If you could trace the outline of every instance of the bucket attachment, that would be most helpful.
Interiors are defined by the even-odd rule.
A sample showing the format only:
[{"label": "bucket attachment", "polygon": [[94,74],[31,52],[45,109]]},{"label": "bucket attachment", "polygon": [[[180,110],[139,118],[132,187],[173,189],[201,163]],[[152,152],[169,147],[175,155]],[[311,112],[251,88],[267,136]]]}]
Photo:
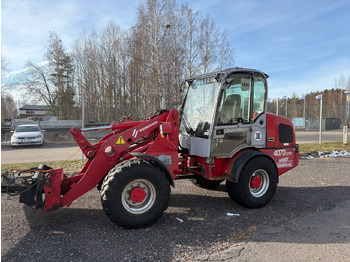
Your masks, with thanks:
[{"label": "bucket attachment", "polygon": [[36,167],[25,170],[19,170],[13,169],[8,171],[2,175],[2,190],[6,191],[10,195],[14,196],[19,195],[19,202],[30,206],[34,209],[42,208],[42,213],[48,211],[56,209],[61,206],[61,200],[60,200],[62,192],[67,188],[63,187],[66,185],[63,181],[67,182],[67,178],[64,174],[62,169],[54,169],[48,166],[42,164]]}]

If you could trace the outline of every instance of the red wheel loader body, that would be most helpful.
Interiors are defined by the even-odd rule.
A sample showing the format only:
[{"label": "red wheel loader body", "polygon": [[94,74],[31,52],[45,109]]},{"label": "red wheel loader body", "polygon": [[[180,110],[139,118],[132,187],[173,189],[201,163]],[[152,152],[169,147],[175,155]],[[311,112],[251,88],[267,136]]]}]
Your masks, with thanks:
[{"label": "red wheel loader body", "polygon": [[[179,179],[190,178],[199,186],[210,188],[225,180],[229,196],[235,201],[249,208],[258,208],[267,204],[274,195],[279,176],[298,165],[299,157],[298,146],[295,141],[295,134],[291,120],[266,112],[267,84],[267,75],[257,70],[240,68],[233,68],[185,80],[183,86],[188,90],[179,114],[177,110],[162,110],[146,120],[138,121],[113,122],[110,126],[84,129],[72,128],[70,132],[87,159],[85,166],[77,175],[67,176],[62,169],[53,170],[45,166],[38,167],[40,175],[34,178],[29,190],[21,193],[20,202],[39,208],[44,212],[71,205],[73,201],[97,186],[101,191],[101,200],[107,215],[118,225],[126,227],[136,227],[145,226],[155,222],[167,207],[168,196],[161,197],[171,191],[163,193],[160,185],[174,186],[174,180]],[[84,137],[83,132],[90,132],[101,129],[110,129],[112,132],[93,145]],[[140,221],[144,218],[146,222],[130,222],[136,217]],[[121,221],[121,217],[129,216],[129,220]],[[158,183],[156,179],[162,179],[162,183]],[[120,201],[120,205],[112,204]],[[120,208],[126,212],[120,213]]]}]

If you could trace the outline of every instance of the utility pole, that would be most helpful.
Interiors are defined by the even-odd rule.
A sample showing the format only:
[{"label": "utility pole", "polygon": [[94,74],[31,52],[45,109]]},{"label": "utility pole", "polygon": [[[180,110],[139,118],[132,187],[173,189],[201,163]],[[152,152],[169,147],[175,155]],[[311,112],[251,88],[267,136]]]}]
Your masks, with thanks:
[{"label": "utility pole", "polygon": [[322,144],[322,94],[321,94],[317,96],[316,95],[316,99],[320,99],[320,118],[319,125],[320,123],[319,128],[319,144]]},{"label": "utility pole", "polygon": [[[82,99],[81,103],[82,109],[81,124],[81,129],[83,130],[85,126],[85,94],[82,94],[81,100]],[[84,153],[82,153],[82,162],[84,162]]]},{"label": "utility pole", "polygon": [[305,95],[301,97],[300,96],[300,100],[304,100],[303,115],[303,122],[304,128],[306,128],[306,124],[305,113],[306,100],[306,96]]},{"label": "utility pole", "polygon": [[349,122],[349,114],[350,98],[350,91],[345,91],[346,96],[345,111],[345,121],[344,125],[348,126]]},{"label": "utility pole", "polygon": [[305,103],[306,98],[307,97],[303,96],[298,99],[303,100],[304,100],[303,113],[303,117],[305,120],[305,109],[306,101]]},{"label": "utility pole", "polygon": [[[167,96],[166,83],[167,85],[166,81],[167,80],[163,80],[164,82],[162,90],[162,102],[161,109],[166,109],[166,98]],[[162,45],[164,50],[164,38],[168,30],[171,26],[172,25],[168,24],[164,27],[166,27],[162,40]],[[164,52],[167,54],[165,59],[166,65],[167,68],[169,63],[167,57],[168,59],[168,52]],[[163,78],[165,79],[165,77],[166,74],[163,73]]]},{"label": "utility pole", "polygon": [[288,110],[287,105],[288,98],[289,97],[285,96],[281,99],[285,99],[286,103],[285,117],[287,118],[288,114],[287,113]]},{"label": "utility pole", "polygon": [[345,119],[343,129],[343,143],[346,144],[348,143],[348,131],[349,117],[349,113],[350,95],[350,91],[345,91],[346,96],[345,111]]}]

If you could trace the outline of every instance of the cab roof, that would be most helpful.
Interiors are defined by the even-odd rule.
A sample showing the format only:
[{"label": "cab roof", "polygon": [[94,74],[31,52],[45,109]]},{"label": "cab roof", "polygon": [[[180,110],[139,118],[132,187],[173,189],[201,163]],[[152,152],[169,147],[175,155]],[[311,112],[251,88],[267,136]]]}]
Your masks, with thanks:
[{"label": "cab roof", "polygon": [[187,79],[185,80],[190,81],[196,79],[201,79],[211,77],[217,77],[224,78],[233,73],[238,72],[254,72],[261,73],[266,78],[270,77],[269,76],[269,75],[261,71],[254,69],[239,67],[231,67],[233,68],[229,68],[222,70],[216,71],[205,74],[198,75]]}]

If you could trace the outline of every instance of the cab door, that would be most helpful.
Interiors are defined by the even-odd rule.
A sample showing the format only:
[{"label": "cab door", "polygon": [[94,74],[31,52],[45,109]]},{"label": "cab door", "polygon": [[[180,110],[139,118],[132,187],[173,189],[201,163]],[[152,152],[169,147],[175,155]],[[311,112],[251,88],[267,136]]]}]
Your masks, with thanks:
[{"label": "cab door", "polygon": [[231,157],[239,150],[250,146],[264,147],[266,143],[266,126],[265,107],[267,86],[265,77],[261,74],[256,72],[237,72],[230,75],[222,87],[216,111],[215,123],[212,138],[211,153],[211,157]]}]

